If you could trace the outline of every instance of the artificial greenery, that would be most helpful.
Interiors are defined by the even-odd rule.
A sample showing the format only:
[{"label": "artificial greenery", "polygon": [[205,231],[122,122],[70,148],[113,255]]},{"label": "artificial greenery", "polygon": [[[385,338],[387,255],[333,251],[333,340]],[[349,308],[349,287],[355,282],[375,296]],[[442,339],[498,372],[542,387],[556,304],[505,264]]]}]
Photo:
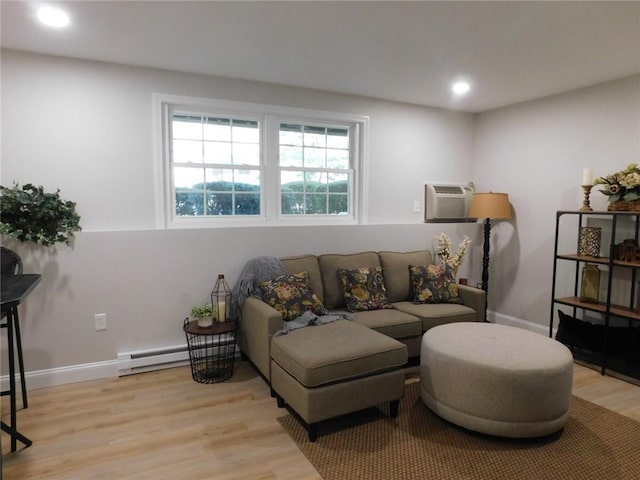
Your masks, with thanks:
[{"label": "artificial greenery", "polygon": [[75,209],[76,205],[73,201],[66,201],[61,198],[59,189],[54,193],[46,193],[42,186],[37,187],[31,184],[26,184],[21,187],[17,183],[12,187],[0,186],[0,232],[8,235],[22,242],[29,241],[46,246],[52,245],[59,242],[69,245],[75,232],[82,230],[79,224],[80,218]]},{"label": "artificial greenery", "polygon": [[216,315],[216,308],[210,303],[199,306],[193,307],[191,311],[191,314],[193,318],[197,319],[210,317],[214,318]]},{"label": "artificial greenery", "polygon": [[607,201],[612,202],[622,201],[633,202],[640,200],[640,167],[635,163],[631,163],[625,169],[607,176],[596,178],[593,185],[604,185],[600,192],[609,197]]}]

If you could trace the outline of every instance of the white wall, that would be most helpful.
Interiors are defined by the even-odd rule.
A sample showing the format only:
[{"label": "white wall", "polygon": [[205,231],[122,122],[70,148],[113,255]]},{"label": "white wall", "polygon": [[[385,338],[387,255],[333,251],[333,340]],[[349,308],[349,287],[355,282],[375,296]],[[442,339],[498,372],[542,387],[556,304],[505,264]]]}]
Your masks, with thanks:
[{"label": "white wall", "polygon": [[[498,223],[494,230],[489,297],[489,307],[503,315],[543,325],[549,324],[555,221],[555,211],[560,210],[577,210],[582,204],[582,168],[592,167],[598,177],[623,169],[629,163],[640,163],[640,75],[481,114],[477,117],[474,162],[474,178],[479,189],[508,192],[517,217],[513,221]],[[591,205],[598,210],[606,210],[606,197],[595,190],[591,195]]]},{"label": "white wall", "polygon": [[60,188],[64,195],[77,201],[84,231],[126,230],[155,228],[153,171],[155,159],[153,153],[152,92],[315,109],[370,116],[369,157],[370,189],[368,210],[370,223],[418,223],[422,215],[412,213],[413,200],[422,200],[424,180],[468,181],[471,173],[473,144],[473,115],[318,91],[227,79],[8,51],[2,51],[3,139],[2,183],[7,184],[14,180],[41,184],[50,189]]},{"label": "white wall", "polygon": [[[424,225],[421,214],[411,213],[413,200],[422,200],[424,180],[471,181],[474,123],[472,115],[332,93],[10,51],[2,51],[2,185],[16,182],[41,184],[50,191],[60,187],[63,197],[77,202],[83,228],[72,250],[61,245],[54,251],[3,241],[23,256],[26,272],[42,272],[43,280],[21,309],[26,370],[35,371],[113,360],[119,352],[185,343],[180,324],[192,305],[205,301],[218,273],[226,273],[232,286],[246,260],[254,256],[370,250],[405,250],[432,247],[432,238],[444,229],[458,242],[465,233],[477,238],[477,224]],[[152,107],[151,96],[154,92],[327,110],[370,116],[368,225],[345,227],[273,227],[171,231],[155,229],[153,170]],[[92,314],[104,312],[108,314],[108,331],[94,332]],[[471,254],[460,272],[480,261]]]},{"label": "white wall", "polygon": [[[49,189],[61,188],[63,197],[77,201],[83,228],[73,249],[61,246],[54,251],[2,241],[24,257],[26,271],[43,273],[43,280],[20,311],[27,371],[52,370],[114,360],[119,352],[185,343],[180,326],[191,305],[205,301],[218,273],[226,273],[232,285],[246,260],[257,255],[417,249],[431,246],[433,237],[444,229],[458,242],[465,233],[473,237],[473,245],[461,272],[474,284],[480,280],[482,241],[480,224],[423,225],[421,214],[411,213],[413,200],[422,198],[424,180],[474,181],[479,190],[508,192],[517,218],[493,227],[489,303],[500,319],[548,324],[555,210],[577,209],[583,200],[579,185],[583,167],[593,167],[598,175],[610,173],[640,159],[640,77],[634,77],[489,112],[475,116],[410,105],[302,89],[8,51],[2,51],[2,184],[33,182]],[[156,92],[336,111],[370,116],[369,225],[345,227],[274,227],[170,231],[155,229],[151,95]],[[92,314],[107,312],[109,328],[104,332],[94,332]],[[604,210],[604,196],[594,192],[591,203]]]}]

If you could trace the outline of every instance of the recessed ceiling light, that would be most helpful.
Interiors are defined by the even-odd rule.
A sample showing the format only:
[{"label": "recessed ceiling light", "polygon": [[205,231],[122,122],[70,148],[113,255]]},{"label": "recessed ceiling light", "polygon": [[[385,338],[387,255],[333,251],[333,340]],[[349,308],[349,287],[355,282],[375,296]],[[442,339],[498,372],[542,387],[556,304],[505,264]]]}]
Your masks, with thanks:
[{"label": "recessed ceiling light", "polygon": [[50,6],[44,6],[38,10],[37,15],[38,19],[44,24],[51,27],[60,28],[65,27],[69,25],[70,21],[68,14],[62,10],[58,8]]},{"label": "recessed ceiling light", "polygon": [[470,89],[470,85],[467,82],[461,81],[454,83],[452,87],[452,90],[455,94],[460,95],[467,93]]}]

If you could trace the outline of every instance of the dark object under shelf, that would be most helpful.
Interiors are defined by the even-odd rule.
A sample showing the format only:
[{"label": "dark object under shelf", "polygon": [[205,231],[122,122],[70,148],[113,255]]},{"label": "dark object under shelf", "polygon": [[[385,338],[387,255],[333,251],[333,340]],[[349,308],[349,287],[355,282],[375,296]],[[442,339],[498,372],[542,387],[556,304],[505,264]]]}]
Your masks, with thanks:
[{"label": "dark object under shelf", "polygon": [[568,346],[586,350],[596,353],[603,353],[605,328],[607,328],[607,355],[615,356],[629,363],[640,365],[640,327],[617,327],[600,325],[577,319],[558,310],[559,318],[559,324],[556,336],[557,340]]}]

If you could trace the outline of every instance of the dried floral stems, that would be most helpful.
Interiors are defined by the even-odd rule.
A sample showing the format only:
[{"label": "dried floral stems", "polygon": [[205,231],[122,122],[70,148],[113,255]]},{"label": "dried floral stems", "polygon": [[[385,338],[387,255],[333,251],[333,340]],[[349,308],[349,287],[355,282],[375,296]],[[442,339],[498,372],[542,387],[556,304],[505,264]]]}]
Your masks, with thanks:
[{"label": "dried floral stems", "polygon": [[470,240],[468,236],[464,236],[463,240],[458,247],[456,254],[452,256],[452,243],[450,238],[446,233],[442,232],[436,237],[438,244],[436,253],[443,264],[448,265],[455,270],[456,272],[461,263],[470,243]]}]

